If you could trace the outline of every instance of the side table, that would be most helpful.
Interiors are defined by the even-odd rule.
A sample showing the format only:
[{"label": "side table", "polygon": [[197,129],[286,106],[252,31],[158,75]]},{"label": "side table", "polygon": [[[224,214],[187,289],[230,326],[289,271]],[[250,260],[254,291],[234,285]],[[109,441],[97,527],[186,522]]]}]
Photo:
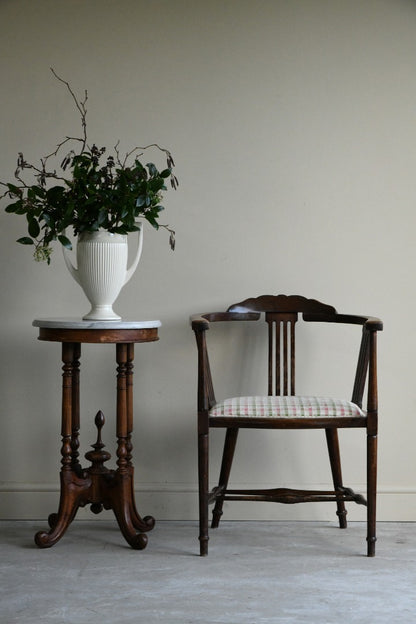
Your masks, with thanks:
[{"label": "side table", "polygon": [[[38,532],[35,537],[36,544],[41,548],[51,547],[61,538],[74,518],[79,507],[90,505],[92,513],[99,513],[104,509],[112,509],[122,533],[129,545],[136,550],[145,548],[148,540],[146,532],[152,529],[155,523],[154,518],[150,516],[142,518],[137,511],[134,496],[134,471],[132,462],[133,400],[133,372],[134,344],[158,340],[159,321],[82,321],[74,319],[35,319],[32,325],[39,328],[39,340],[62,343],[62,431],[60,486],[60,499],[58,512],[50,515],[48,519],[50,530]],[[97,440],[85,457],[92,465],[83,469],[79,461],[80,397],[79,391],[81,347],[83,343],[116,344],[117,382],[116,388],[117,398],[116,404],[117,468],[111,471],[104,464],[112,457],[104,448],[101,433],[105,418],[101,410],[96,414]]]}]

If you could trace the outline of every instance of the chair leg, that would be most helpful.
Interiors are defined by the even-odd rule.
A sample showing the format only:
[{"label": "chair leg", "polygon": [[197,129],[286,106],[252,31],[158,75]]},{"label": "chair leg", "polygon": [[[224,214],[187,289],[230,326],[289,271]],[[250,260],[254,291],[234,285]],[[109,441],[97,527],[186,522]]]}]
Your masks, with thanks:
[{"label": "chair leg", "polygon": [[367,435],[367,554],[370,558],[375,556],[376,533],[376,499],[377,477],[377,435]]},{"label": "chair leg", "polygon": [[[326,436],[329,456],[333,481],[335,491],[343,487],[340,455],[339,448],[338,433],[337,429],[326,429]],[[337,501],[337,514],[339,518],[339,524],[340,528],[347,528],[347,521],[346,517],[347,513],[344,501]]]},{"label": "chair leg", "polygon": [[199,536],[200,546],[200,555],[205,557],[208,553],[208,542],[209,538],[208,533],[208,506],[209,484],[209,457],[208,453],[209,449],[209,438],[208,433],[198,434],[198,463],[199,485],[199,528],[200,532]]},{"label": "chair leg", "polygon": [[[223,491],[227,488],[237,440],[239,428],[228,428],[226,433],[221,467],[218,487]],[[223,513],[222,509],[224,500],[222,496],[217,499],[213,512],[211,528],[217,528],[219,525],[220,519]]]}]

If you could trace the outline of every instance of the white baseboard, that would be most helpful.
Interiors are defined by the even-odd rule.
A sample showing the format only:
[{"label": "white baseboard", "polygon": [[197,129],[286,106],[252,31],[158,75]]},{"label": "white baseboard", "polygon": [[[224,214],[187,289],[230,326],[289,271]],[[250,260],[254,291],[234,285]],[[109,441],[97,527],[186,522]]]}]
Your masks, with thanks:
[{"label": "white baseboard", "polygon": [[[198,520],[198,503],[197,488],[193,485],[177,483],[167,484],[146,483],[137,485],[135,492],[137,509],[142,516],[151,515],[160,520]],[[30,484],[2,483],[0,487],[0,520],[45,520],[50,513],[57,511],[59,500],[59,488],[53,484]],[[318,503],[287,505],[271,503],[231,502],[224,505],[224,520],[285,520],[336,521],[334,503]],[[416,487],[380,486],[378,492],[377,517],[378,521],[416,522]],[[349,521],[364,521],[366,517],[366,507],[349,503],[347,507]],[[79,510],[76,517],[84,520],[111,519],[112,512],[108,511],[96,516],[87,507]],[[257,487],[253,485],[234,484],[235,488]],[[366,493],[362,486],[352,486],[355,491]],[[317,484],[310,485],[310,489],[318,489],[326,486]]]}]

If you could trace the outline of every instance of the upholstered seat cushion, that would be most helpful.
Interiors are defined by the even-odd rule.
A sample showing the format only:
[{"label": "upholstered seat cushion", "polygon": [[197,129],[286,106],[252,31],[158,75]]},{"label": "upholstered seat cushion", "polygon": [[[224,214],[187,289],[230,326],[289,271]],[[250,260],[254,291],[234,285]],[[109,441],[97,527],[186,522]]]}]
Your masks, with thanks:
[{"label": "upholstered seat cushion", "polygon": [[210,417],[234,417],[259,418],[320,418],[365,417],[366,413],[355,404],[346,400],[323,397],[307,396],[250,396],[230,398],[216,404],[209,412]]}]

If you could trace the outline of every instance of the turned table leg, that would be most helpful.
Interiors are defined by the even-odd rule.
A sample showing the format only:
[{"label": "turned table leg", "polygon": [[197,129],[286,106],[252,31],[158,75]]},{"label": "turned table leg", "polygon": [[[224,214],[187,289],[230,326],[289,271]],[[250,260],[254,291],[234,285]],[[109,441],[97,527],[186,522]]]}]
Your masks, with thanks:
[{"label": "turned table leg", "polygon": [[133,408],[132,393],[133,345],[122,343],[116,344],[117,374],[117,469],[115,475],[115,481],[111,503],[112,507],[120,528],[127,542],[135,549],[144,549],[147,543],[147,536],[139,531],[149,531],[154,525],[154,519],[150,517],[142,519],[137,512],[134,499],[134,472],[131,460],[132,445],[131,438],[133,417],[132,412]]},{"label": "turned table leg", "polygon": [[128,469],[131,475],[130,481],[131,485],[132,519],[133,525],[137,530],[145,532],[150,530],[155,526],[155,521],[153,517],[149,515],[142,518],[137,511],[135,503],[134,486],[134,469],[132,463],[132,455],[133,447],[132,442],[133,420],[133,377],[134,343],[128,343],[127,348],[126,387],[127,399],[127,463]]},{"label": "turned table leg", "polygon": [[72,459],[71,464],[73,470],[81,476],[82,470],[79,460],[79,442],[80,420],[80,392],[79,388],[80,374],[80,365],[81,347],[80,343],[75,343],[74,346],[73,374],[72,379],[72,428],[71,439]]},{"label": "turned table leg", "polygon": [[48,521],[51,528],[49,532],[40,531],[35,536],[35,543],[42,548],[46,548],[55,544],[63,535],[72,521],[81,502],[90,485],[90,480],[76,475],[73,469],[74,464],[79,466],[78,460],[79,404],[79,367],[80,345],[76,343],[62,343],[62,359],[63,363],[62,388],[62,423],[61,434],[62,438],[61,455],[61,493],[58,513],[49,515]]}]

